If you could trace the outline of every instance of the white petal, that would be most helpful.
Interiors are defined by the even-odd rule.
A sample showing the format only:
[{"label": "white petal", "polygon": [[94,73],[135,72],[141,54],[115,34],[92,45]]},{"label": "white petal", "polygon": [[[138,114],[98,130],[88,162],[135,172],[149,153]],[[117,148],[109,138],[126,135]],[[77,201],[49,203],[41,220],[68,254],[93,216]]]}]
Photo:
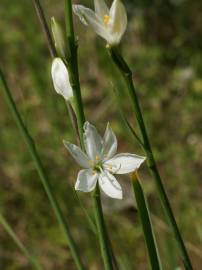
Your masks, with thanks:
[{"label": "white petal", "polygon": [[106,40],[110,39],[109,38],[109,32],[105,26],[104,26],[102,18],[101,18],[97,15],[92,10],[81,5],[73,5],[73,10],[76,15],[80,18],[81,22],[87,25],[89,24],[96,33]]},{"label": "white petal", "polygon": [[72,156],[79,165],[84,168],[89,168],[90,166],[89,160],[88,156],[84,153],[83,152],[79,147],[66,141],[63,141],[64,144],[67,149]]},{"label": "white petal", "polygon": [[122,199],[123,195],[122,194],[122,189],[120,185],[116,179],[113,175],[106,171],[104,171],[99,175],[99,179],[98,179],[100,187],[101,187],[102,191],[108,195],[110,197],[118,199]]},{"label": "white petal", "polygon": [[109,171],[114,174],[126,174],[134,171],[138,169],[143,162],[145,161],[145,157],[139,156],[134,154],[124,153],[122,154],[118,154],[111,159],[106,161],[103,166],[103,167]]},{"label": "white petal", "polygon": [[103,144],[103,155],[104,159],[109,159],[113,157],[117,151],[117,140],[115,135],[109,123],[108,124],[104,135]]},{"label": "white petal", "polygon": [[72,88],[70,84],[68,71],[65,65],[61,59],[60,58],[56,58],[53,60],[51,72],[53,81],[54,87],[57,93],[61,95],[67,100],[73,97],[73,93]]},{"label": "white petal", "polygon": [[108,41],[111,45],[120,43],[120,41],[122,37],[126,30],[127,24],[127,15],[126,10],[121,0],[114,0],[110,10],[110,15],[109,27],[111,35],[111,40]]},{"label": "white petal", "polygon": [[104,0],[94,0],[95,12],[100,18],[104,18],[105,15],[109,15],[109,10]]},{"label": "white petal", "polygon": [[102,144],[103,142],[101,137],[97,131],[95,127],[88,122],[85,122],[84,127],[84,134],[83,136],[86,152],[91,160],[95,161],[96,160],[98,161],[99,158],[101,158],[102,146]]},{"label": "white petal", "polygon": [[98,176],[98,174],[96,174],[90,169],[85,169],[87,170],[82,170],[79,172],[75,186],[75,190],[77,190],[85,192],[91,192],[95,187],[97,182]]}]

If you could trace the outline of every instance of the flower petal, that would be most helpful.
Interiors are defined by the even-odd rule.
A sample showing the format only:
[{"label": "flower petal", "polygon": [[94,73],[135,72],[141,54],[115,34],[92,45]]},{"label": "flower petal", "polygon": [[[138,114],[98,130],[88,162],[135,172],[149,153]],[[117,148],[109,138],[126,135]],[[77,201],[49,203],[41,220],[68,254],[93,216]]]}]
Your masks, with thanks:
[{"label": "flower petal", "polygon": [[53,81],[54,87],[57,93],[61,95],[67,100],[73,97],[73,93],[72,88],[70,84],[68,71],[65,65],[62,60],[63,59],[57,58],[56,58],[53,60],[51,72]]},{"label": "flower petal", "polygon": [[104,159],[108,159],[113,157],[117,151],[117,140],[115,135],[109,123],[108,124],[104,135],[103,142],[103,155]]},{"label": "flower petal", "polygon": [[98,174],[96,174],[90,169],[84,169],[86,170],[81,170],[78,175],[77,180],[75,186],[75,190],[77,190],[85,192],[91,192],[95,187],[97,182],[98,176]]},{"label": "flower petal", "polygon": [[122,189],[120,185],[116,179],[113,175],[106,171],[103,171],[99,176],[99,180],[98,178],[99,184],[103,192],[109,196],[109,197],[118,199],[122,199],[123,195],[122,194]]},{"label": "flower petal", "polygon": [[83,139],[84,137],[84,143],[86,151],[86,152],[91,160],[95,161],[96,159],[97,161],[101,158],[102,144],[103,142],[101,137],[97,131],[95,127],[88,122],[85,122],[84,127],[84,134]]},{"label": "flower petal", "polygon": [[69,143],[69,142],[64,140],[63,142],[65,146],[69,152],[75,160],[81,167],[85,168],[89,168],[90,166],[89,159],[87,155],[77,146],[73,144]]},{"label": "flower petal", "polygon": [[105,15],[109,15],[109,10],[104,0],[94,0],[95,13],[101,18],[104,18]]},{"label": "flower petal", "polygon": [[96,33],[103,38],[107,40],[109,39],[109,32],[106,28],[103,23],[102,18],[99,18],[92,10],[81,5],[73,5],[73,9],[74,13],[78,16],[83,24],[87,25],[89,24]]},{"label": "flower petal", "polygon": [[109,16],[110,16],[109,26],[111,35],[111,41],[107,41],[111,44],[119,44],[122,37],[126,30],[127,24],[127,15],[125,7],[121,1],[122,0],[114,0],[114,1],[111,7]]},{"label": "flower petal", "polygon": [[145,161],[145,157],[139,156],[134,154],[124,153],[122,154],[118,154],[111,159],[106,161],[103,165],[104,168],[114,174],[126,174],[134,171],[138,169],[143,162]]}]

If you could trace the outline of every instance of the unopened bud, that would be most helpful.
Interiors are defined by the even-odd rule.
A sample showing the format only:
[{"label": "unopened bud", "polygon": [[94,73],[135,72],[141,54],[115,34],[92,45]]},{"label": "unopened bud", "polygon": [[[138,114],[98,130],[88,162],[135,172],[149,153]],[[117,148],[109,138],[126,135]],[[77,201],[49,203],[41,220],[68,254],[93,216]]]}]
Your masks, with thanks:
[{"label": "unopened bud", "polygon": [[73,95],[73,91],[70,83],[68,71],[64,63],[61,58],[56,58],[53,60],[51,72],[53,81],[54,87],[57,93],[61,95],[66,99],[64,100],[72,100]]},{"label": "unopened bud", "polygon": [[63,31],[59,24],[55,19],[53,16],[51,19],[51,27],[54,41],[56,50],[58,54],[61,58],[65,58],[65,57],[67,53],[67,46],[65,44],[65,40]]}]

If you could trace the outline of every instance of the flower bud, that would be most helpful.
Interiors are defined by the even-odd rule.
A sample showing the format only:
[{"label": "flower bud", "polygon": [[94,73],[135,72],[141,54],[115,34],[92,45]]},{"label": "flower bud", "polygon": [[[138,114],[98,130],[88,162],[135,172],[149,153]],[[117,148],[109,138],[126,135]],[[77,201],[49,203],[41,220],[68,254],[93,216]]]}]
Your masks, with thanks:
[{"label": "flower bud", "polygon": [[61,95],[66,99],[64,100],[70,100],[73,96],[73,91],[70,83],[68,71],[64,63],[61,58],[55,58],[52,63],[52,66],[51,73],[54,87],[57,93]]},{"label": "flower bud", "polygon": [[62,29],[59,24],[55,19],[53,16],[51,19],[51,27],[54,41],[56,50],[59,56],[63,58],[65,58],[66,52],[67,54],[67,49],[65,43],[64,34]]}]

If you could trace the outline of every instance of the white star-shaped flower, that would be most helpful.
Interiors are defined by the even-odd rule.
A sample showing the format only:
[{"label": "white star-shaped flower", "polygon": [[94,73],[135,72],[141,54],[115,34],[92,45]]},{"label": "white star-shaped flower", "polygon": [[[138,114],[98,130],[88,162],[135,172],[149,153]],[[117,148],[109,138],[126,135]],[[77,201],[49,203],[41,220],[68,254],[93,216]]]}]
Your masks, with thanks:
[{"label": "white star-shaped flower", "polygon": [[108,44],[112,46],[120,43],[122,37],[126,30],[127,24],[127,16],[125,8],[121,1],[122,0],[114,0],[110,9],[107,6],[104,0],[94,0],[95,12],[92,10],[81,5],[73,5],[73,10],[76,15],[80,18],[81,22],[86,25],[90,25],[97,34],[106,40]]},{"label": "white star-shaped flower", "polygon": [[124,153],[115,155],[117,151],[117,141],[116,137],[109,124],[108,124],[103,138],[100,136],[95,127],[88,122],[85,122],[84,127],[84,135],[83,135],[86,154],[77,146],[66,141],[64,141],[64,144],[72,156],[79,165],[85,169],[79,171],[77,179],[75,186],[75,189],[80,191],[87,192],[91,192],[95,188],[97,181],[98,181],[101,188],[104,193],[113,198],[122,199],[122,189],[120,185],[114,176],[114,174],[126,174],[134,171],[138,169],[143,162],[145,161],[145,157],[139,156],[134,154]]}]

